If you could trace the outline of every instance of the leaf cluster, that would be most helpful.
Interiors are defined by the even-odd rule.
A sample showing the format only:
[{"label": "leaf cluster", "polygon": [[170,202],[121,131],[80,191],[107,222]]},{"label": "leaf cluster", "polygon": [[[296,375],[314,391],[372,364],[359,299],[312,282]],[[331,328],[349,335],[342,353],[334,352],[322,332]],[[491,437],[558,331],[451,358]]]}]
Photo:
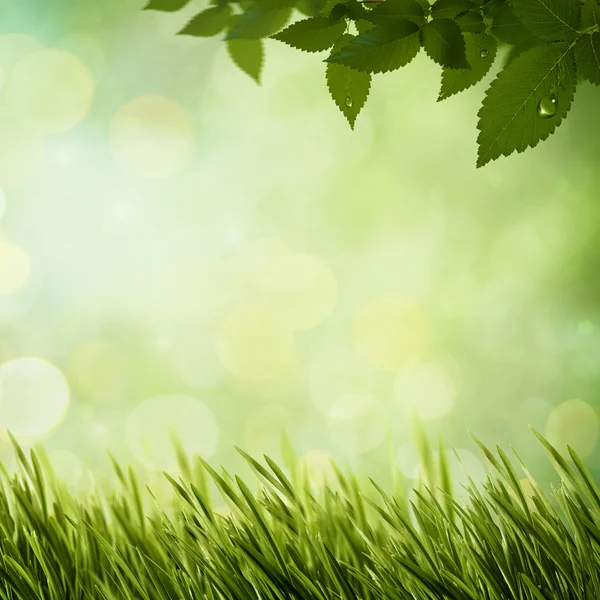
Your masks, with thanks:
[{"label": "leaf cluster", "polygon": [[[457,501],[448,464],[448,453],[440,442],[437,458],[427,437],[417,428],[416,442],[423,465],[416,489],[408,496],[395,467],[393,490],[388,493],[377,484],[365,485],[332,463],[334,475],[322,485],[316,485],[284,435],[282,449],[287,473],[265,454],[265,465],[238,449],[259,479],[254,491],[239,476],[216,470],[198,456],[189,457],[178,447],[180,477],[164,474],[172,489],[169,502],[159,503],[149,486],[144,489],[130,466],[126,471],[111,457],[120,489],[98,489],[89,494],[71,494],[54,473],[42,446],[34,449],[27,456],[11,435],[20,468],[13,476],[0,464],[0,599],[5,600],[62,600],[66,599],[143,600],[385,600],[588,600],[596,597],[600,588],[600,490],[577,454],[570,447],[568,460],[534,430],[561,477],[561,484],[548,497],[515,454],[529,486],[525,487],[508,455],[498,446],[495,454],[474,437],[491,470],[481,487],[468,480],[466,501]],[[211,483],[231,507],[228,515],[212,508]]]},{"label": "leaf cluster", "polygon": [[[577,84],[586,81],[600,86],[600,3],[594,0],[433,0],[350,0],[211,0],[211,5],[193,17],[179,34],[207,38],[224,32],[228,51],[234,63],[259,83],[264,63],[264,38],[271,38],[308,53],[326,52],[326,82],[332,98],[352,128],[369,95],[373,75],[397,70],[413,61],[421,50],[442,69],[438,102],[478,84],[492,68],[499,47],[508,46],[510,50],[501,69],[486,91],[478,116],[478,168],[497,158],[533,147],[553,133],[570,110]],[[151,0],[145,9],[170,12],[182,9],[190,0]],[[304,18],[288,24],[295,9]]]}]

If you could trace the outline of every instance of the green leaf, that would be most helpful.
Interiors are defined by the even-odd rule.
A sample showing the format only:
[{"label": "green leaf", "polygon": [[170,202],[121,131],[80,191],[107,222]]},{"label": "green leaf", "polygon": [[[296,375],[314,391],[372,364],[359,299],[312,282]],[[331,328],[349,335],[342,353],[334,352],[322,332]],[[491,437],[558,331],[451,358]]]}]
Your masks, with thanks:
[{"label": "green leaf", "polygon": [[[479,118],[478,127],[480,131],[478,138],[479,149],[477,166],[480,167],[502,155],[508,156],[515,151],[521,152],[530,147],[534,147],[540,140],[544,140],[558,127],[570,108],[575,90],[575,71],[573,54],[566,43],[541,45],[522,54],[500,72],[487,91],[483,104],[478,114]],[[543,100],[546,107],[553,93],[556,99],[555,115],[548,119],[538,115],[540,104]]]},{"label": "green leaf", "polygon": [[322,9],[324,4],[323,0],[300,0],[296,5],[296,9],[305,16],[319,16],[319,14]]},{"label": "green leaf", "polygon": [[583,78],[596,85],[600,85],[600,32],[597,31],[590,35],[583,35],[578,41],[574,48],[575,59],[578,72]]},{"label": "green leaf", "polygon": [[[369,73],[360,72],[341,64],[327,63],[326,78],[329,91],[334,101],[346,118],[353,130],[356,119],[362,108],[365,104],[370,91],[371,77]],[[337,42],[332,50],[332,55],[340,50],[355,38],[349,34],[344,34]]]},{"label": "green leaf", "polygon": [[470,66],[467,60],[465,42],[461,30],[457,23],[450,19],[435,19],[430,21],[420,30],[422,44],[429,57],[444,68],[457,69],[468,69]]},{"label": "green leaf", "polygon": [[175,12],[180,10],[186,6],[191,0],[150,0],[143,10],[155,10],[163,12]]},{"label": "green leaf", "polygon": [[433,19],[450,19],[460,14],[468,11],[475,7],[475,3],[468,0],[438,0],[431,6],[431,14]]},{"label": "green leaf", "polygon": [[419,29],[417,25],[411,21],[397,19],[386,25],[377,26],[353,39],[336,54],[328,58],[325,62],[331,62],[344,65],[363,72],[374,73],[393,71],[411,62],[417,54],[420,48],[418,33]]},{"label": "green leaf", "polygon": [[522,23],[509,5],[504,5],[494,17],[491,28],[490,33],[501,41],[511,45],[520,45],[537,39]]},{"label": "green leaf", "polygon": [[600,7],[596,0],[585,0],[583,7],[582,5],[581,13],[580,30],[584,30],[589,28],[600,24]]},{"label": "green leaf", "polygon": [[216,35],[225,29],[229,23],[232,12],[231,6],[227,4],[220,7],[214,7],[206,9],[195,16],[188,23],[179,33],[179,35],[187,35],[201,37],[210,37]]},{"label": "green leaf", "polygon": [[348,3],[348,0],[326,0],[322,8],[319,13],[319,16],[326,17],[330,17],[333,10],[336,6],[346,7]]},{"label": "green leaf", "polygon": [[483,33],[486,29],[486,25],[480,12],[476,10],[472,10],[454,18],[463,33],[467,32],[470,33]]},{"label": "green leaf", "polygon": [[355,20],[354,24],[359,34],[361,34],[374,28],[375,26],[372,22],[364,19],[360,19],[356,21]]},{"label": "green leaf", "polygon": [[442,83],[438,101],[448,98],[457,93],[469,88],[479,82],[489,71],[495,59],[497,50],[497,44],[495,38],[486,34],[466,34],[465,37],[467,59],[472,68],[470,69],[444,69],[442,73]]},{"label": "green leaf", "polygon": [[417,0],[385,0],[376,5],[367,15],[367,19],[372,22],[379,25],[384,25],[391,18],[398,18],[412,21],[419,25],[423,25],[426,21],[424,9]]},{"label": "green leaf", "polygon": [[577,34],[581,16],[581,8],[578,0],[518,0],[512,3],[513,10],[524,26],[539,38],[548,41],[554,41],[570,39]]},{"label": "green leaf", "polygon": [[291,8],[276,9],[265,7],[258,5],[254,5],[240,15],[226,37],[227,40],[232,39],[257,39],[267,37],[275,33],[287,24],[292,12]]},{"label": "green leaf", "polygon": [[231,39],[226,41],[226,45],[228,53],[232,60],[240,69],[251,77],[259,84],[264,62],[264,44],[262,40]]},{"label": "green leaf", "polygon": [[275,35],[271,36],[271,39],[276,39],[298,49],[308,52],[316,52],[326,50],[332,47],[344,32],[346,28],[346,22],[322,17],[311,17],[294,23]]}]

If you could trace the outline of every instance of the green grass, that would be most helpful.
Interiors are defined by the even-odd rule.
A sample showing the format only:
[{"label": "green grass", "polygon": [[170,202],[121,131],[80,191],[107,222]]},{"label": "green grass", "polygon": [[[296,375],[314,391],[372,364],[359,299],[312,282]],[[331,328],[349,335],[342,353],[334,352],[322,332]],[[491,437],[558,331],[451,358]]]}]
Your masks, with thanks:
[{"label": "green grass", "polygon": [[[335,469],[335,478],[322,487],[315,487],[285,438],[282,450],[287,474],[266,455],[262,464],[241,451],[259,479],[248,483],[221,470],[217,472],[199,457],[187,457],[177,445],[180,476],[165,475],[173,489],[168,502],[159,503],[149,488],[141,486],[131,468],[124,470],[113,460],[120,489],[71,494],[54,474],[43,449],[37,446],[27,457],[11,435],[20,466],[14,475],[3,469],[0,479],[0,598],[29,600],[106,599],[310,600],[441,599],[466,600],[588,600],[600,597],[600,492],[575,451],[566,460],[535,430],[562,479],[547,497],[517,456],[512,460],[498,447],[495,454],[475,439],[491,468],[486,481],[477,487],[471,480],[466,487],[467,501],[459,502],[453,497],[446,452],[441,447],[438,461],[424,433],[418,428],[416,440],[424,467],[416,490],[410,500],[396,472],[394,489],[387,493],[374,482],[360,486],[356,476]],[[210,502],[214,484],[232,509],[227,515],[216,512]],[[527,497],[518,477],[528,477],[531,486]]]}]

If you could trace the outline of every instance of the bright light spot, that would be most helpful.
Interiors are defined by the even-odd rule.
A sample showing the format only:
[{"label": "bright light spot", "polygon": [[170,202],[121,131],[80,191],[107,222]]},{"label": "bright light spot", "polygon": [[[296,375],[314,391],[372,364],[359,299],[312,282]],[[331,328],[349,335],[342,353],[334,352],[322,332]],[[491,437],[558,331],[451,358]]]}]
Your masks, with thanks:
[{"label": "bright light spot", "polygon": [[103,72],[106,60],[106,55],[101,43],[95,35],[90,33],[72,33],[60,39],[57,44],[62,49],[71,52],[79,58],[96,76],[100,76]]},{"label": "bright light spot", "polygon": [[339,397],[336,402],[330,410],[331,419],[327,424],[329,431],[329,435],[336,445],[348,455],[359,455],[373,450],[379,446],[385,439],[387,431],[388,416],[384,406],[374,395],[367,393],[350,394]]},{"label": "bright light spot", "polygon": [[60,481],[66,483],[68,488],[73,491],[88,490],[94,485],[94,478],[91,471],[78,457],[68,450],[52,450],[47,453],[55,473]]},{"label": "bright light spot", "polygon": [[407,442],[398,447],[396,454],[396,463],[401,473],[406,477],[412,479],[417,479],[420,468],[420,459],[418,451],[414,443],[412,442]]},{"label": "bright light spot", "polygon": [[25,357],[6,362],[0,368],[0,428],[10,430],[15,436],[37,436],[49,432],[58,426],[67,411],[69,400],[69,387],[61,371],[45,360],[33,357]]},{"label": "bright light spot", "polygon": [[[377,384],[377,372],[372,370],[349,351],[341,350],[325,353],[318,355],[311,366],[307,378],[310,397],[315,406],[323,413],[333,416],[332,411],[349,410],[347,403],[348,396],[357,396],[362,399],[370,394]],[[341,406],[346,405],[345,409],[340,408],[340,398],[344,399]]]},{"label": "bright light spot", "polygon": [[333,419],[338,419],[340,420],[357,418],[378,403],[377,398],[372,394],[368,392],[351,392],[342,395],[336,398],[328,412],[328,416]]},{"label": "bright light spot", "polygon": [[69,379],[74,390],[83,396],[102,402],[107,402],[120,398],[127,387],[127,380],[129,375],[127,358],[118,348],[106,342],[94,340],[79,344],[70,357],[67,368]]},{"label": "bright light spot", "polygon": [[13,189],[25,181],[41,163],[44,151],[42,139],[34,130],[20,119],[16,118],[14,114],[5,107],[0,107],[0,130],[2,134],[0,138],[0,185],[6,190]]},{"label": "bright light spot", "polygon": [[112,151],[119,165],[128,172],[138,177],[146,179],[157,179],[169,177],[185,167],[192,158],[194,147],[194,136],[191,122],[185,110],[172,100],[158,95],[145,95],[131,101],[120,108],[112,119],[110,126],[110,142]]},{"label": "bright light spot", "polygon": [[398,373],[395,382],[395,397],[399,405],[410,415],[413,410],[422,419],[427,420],[440,418],[450,412],[454,405],[457,389],[450,375],[441,365],[434,363],[416,363],[410,365]]},{"label": "bright light spot", "polygon": [[428,334],[426,315],[423,310],[400,296],[386,294],[375,298],[366,304],[356,316],[354,331],[354,344],[358,353],[367,363],[380,370],[394,371],[400,369],[408,363],[421,357],[426,349]]},{"label": "bright light spot", "polygon": [[232,310],[223,319],[216,337],[216,348],[218,357],[229,371],[239,378],[255,380],[267,379],[279,374],[288,363],[292,355],[294,343],[292,334],[275,321],[266,311],[254,306],[247,306]]},{"label": "bright light spot", "polygon": [[318,488],[322,488],[327,484],[333,481],[335,477],[335,472],[331,463],[332,457],[329,453],[319,450],[310,450],[299,458],[299,468],[301,473],[306,472],[308,481],[314,486]]},{"label": "bright light spot", "polygon": [[25,285],[30,273],[30,262],[29,258],[23,249],[18,245],[6,242],[0,242],[0,295],[8,295],[17,292]]},{"label": "bright light spot", "polygon": [[269,266],[290,252],[289,247],[279,239],[273,238],[259,238],[243,245],[230,260],[227,266],[228,275],[235,290],[241,295],[256,294],[260,293],[260,283]]},{"label": "bright light spot", "polygon": [[172,351],[174,364],[178,374],[185,383],[197,389],[206,389],[214,387],[222,381],[226,374],[222,365],[219,361],[215,351],[213,340],[201,335],[196,335],[176,342]]},{"label": "bright light spot", "polygon": [[598,419],[596,411],[587,403],[579,399],[572,399],[561,403],[552,409],[546,424],[546,438],[562,453],[567,453],[566,445],[569,444],[580,456],[585,457],[591,454],[596,444],[598,436]]},{"label": "bright light spot", "polygon": [[43,49],[27,55],[15,65],[7,84],[7,102],[14,112],[29,122],[43,134],[55,134],[69,130],[83,119],[89,111],[93,99],[94,83],[90,72],[80,60],[70,53],[55,49]]},{"label": "bright light spot", "polygon": [[40,50],[44,48],[43,44],[40,40],[28,35],[20,33],[14,33],[12,34],[4,34],[0,35],[0,60],[6,74],[10,73],[13,67],[24,57],[29,54]]},{"label": "bright light spot", "polygon": [[294,330],[304,330],[312,328],[324,321],[334,309],[338,296],[338,285],[334,274],[324,261],[317,256],[303,253],[294,253],[286,256],[271,265],[263,277],[262,286],[265,304],[269,311],[286,326]]},{"label": "bright light spot", "polygon": [[278,405],[267,405],[259,408],[249,417],[244,426],[243,435],[244,445],[241,449],[256,458],[262,458],[263,453],[278,462],[281,454],[281,428],[283,427],[288,435],[294,426],[294,416],[290,411]]},{"label": "bright light spot", "polygon": [[184,449],[189,455],[198,454],[207,459],[215,450],[218,438],[218,425],[212,411],[201,401],[193,397],[176,395],[151,397],[143,401],[132,410],[127,419],[126,426],[127,441],[135,457],[150,469],[173,471],[177,469],[176,456],[172,446],[169,432],[171,427]]}]

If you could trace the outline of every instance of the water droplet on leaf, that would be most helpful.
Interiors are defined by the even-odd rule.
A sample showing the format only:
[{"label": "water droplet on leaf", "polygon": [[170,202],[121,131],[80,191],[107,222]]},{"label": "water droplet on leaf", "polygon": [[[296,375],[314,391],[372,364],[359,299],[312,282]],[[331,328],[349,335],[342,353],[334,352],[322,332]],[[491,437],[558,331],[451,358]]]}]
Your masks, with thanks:
[{"label": "water droplet on leaf", "polygon": [[349,96],[347,96],[345,102],[346,107],[352,107],[354,102],[353,103],[353,99]]},{"label": "water droplet on leaf", "polygon": [[483,59],[488,57],[489,55],[489,50],[485,49],[481,49],[480,53],[480,57]]},{"label": "water droplet on leaf", "polygon": [[556,95],[552,94],[551,95],[547,95],[542,98],[539,103],[537,112],[539,117],[544,118],[551,118],[556,114],[558,105],[558,101]]}]

